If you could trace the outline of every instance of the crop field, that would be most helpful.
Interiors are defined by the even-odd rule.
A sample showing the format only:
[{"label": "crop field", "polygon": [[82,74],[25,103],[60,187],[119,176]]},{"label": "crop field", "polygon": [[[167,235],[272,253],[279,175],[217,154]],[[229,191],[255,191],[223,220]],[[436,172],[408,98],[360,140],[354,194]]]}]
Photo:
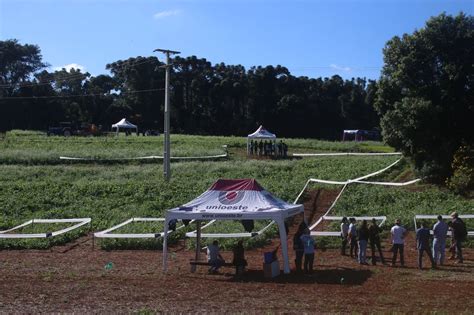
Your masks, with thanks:
[{"label": "crop field", "polygon": [[[48,240],[0,240],[0,248],[43,248],[67,242],[89,231],[100,231],[134,217],[162,217],[165,210],[178,206],[198,196],[219,178],[256,178],[266,189],[286,201],[293,202],[309,177],[336,180],[347,180],[376,171],[396,161],[398,156],[361,156],[325,157],[298,159],[244,159],[246,138],[233,137],[214,137],[175,135],[172,139],[172,149],[177,155],[196,156],[223,153],[223,144],[228,146],[230,155],[226,160],[214,161],[172,162],[172,180],[168,183],[163,179],[161,162],[147,163],[104,164],[100,163],[65,163],[58,159],[58,155],[109,157],[116,156],[127,157],[161,153],[162,137],[139,137],[135,136],[111,138],[47,137],[43,134],[17,131],[4,135],[0,142],[0,230],[5,230],[32,218],[69,218],[92,217],[92,225]],[[414,214],[445,214],[455,210],[464,213],[472,212],[473,201],[454,196],[448,192],[422,184],[399,188],[352,184],[343,195],[332,214],[355,215],[387,215],[390,223],[395,217],[401,217],[407,226],[412,227]],[[386,152],[392,150],[380,143],[342,143],[293,139],[286,139],[291,150],[301,152],[372,151],[376,148]],[[108,240],[101,243],[104,248],[147,248],[156,246],[158,240]],[[378,176],[377,180],[400,181],[415,178],[407,164],[402,161],[388,172]],[[211,232],[245,232],[239,222],[221,222],[207,230]],[[149,232],[153,227],[144,223],[126,227],[127,232]],[[326,188],[337,189],[337,186],[310,184],[308,189]],[[174,239],[182,237],[184,232],[193,230],[193,225],[176,234]],[[35,225],[32,229],[50,231],[49,226]],[[266,238],[276,229],[270,229],[262,238]],[[261,239],[252,245],[262,244]]]},{"label": "crop field", "polygon": [[[399,160],[398,156],[353,156],[276,159],[245,157],[245,138],[176,135],[172,137],[172,155],[195,156],[222,154],[226,144],[229,155],[226,159],[203,161],[172,161],[172,179],[167,183],[163,178],[161,161],[90,162],[67,162],[58,159],[60,155],[103,158],[161,155],[162,137],[78,138],[47,137],[41,133],[15,131],[0,137],[0,230],[8,229],[34,218],[92,218],[92,224],[62,235],[45,239],[0,239],[0,292],[0,312],[15,313],[20,309],[28,313],[71,312],[95,313],[100,312],[147,313],[164,312],[267,312],[351,312],[356,304],[360,312],[412,311],[466,312],[473,307],[470,297],[472,289],[472,249],[465,248],[465,265],[459,266],[451,262],[436,271],[417,271],[413,232],[409,234],[406,252],[408,268],[391,268],[383,265],[361,266],[351,259],[330,248],[338,246],[338,238],[318,237],[315,264],[316,271],[313,276],[289,274],[272,281],[264,279],[261,271],[262,254],[278,246],[276,225],[262,235],[245,241],[248,272],[238,280],[228,270],[218,275],[208,275],[205,267],[194,273],[189,273],[189,260],[194,257],[194,238],[184,238],[184,234],[195,229],[193,224],[170,235],[169,272],[161,272],[162,239],[97,239],[91,243],[91,232],[101,231],[134,217],[162,217],[167,209],[178,206],[198,196],[218,178],[255,178],[265,188],[283,200],[293,202],[309,178],[343,181],[375,172]],[[461,213],[474,213],[474,202],[422,182],[404,187],[390,187],[354,184],[348,186],[332,211],[331,215],[387,215],[388,219],[383,234],[384,255],[389,258],[388,229],[395,218],[401,218],[406,226],[413,230],[413,215],[418,214],[446,214],[456,210]],[[343,143],[295,139],[285,139],[291,152],[392,152],[391,148],[375,142]],[[416,178],[407,161],[403,160],[389,170],[370,180],[401,182]],[[161,222],[136,222],[118,229],[112,233],[155,233],[164,230]],[[334,196],[343,186],[311,183],[298,202],[311,203],[317,191],[325,191]],[[225,221],[209,226],[204,233],[245,232],[239,221]],[[33,224],[17,231],[21,233],[44,233],[68,227],[68,224]],[[235,243],[235,239],[220,239],[224,258],[229,261],[232,254],[229,250]],[[256,221],[254,232],[266,225],[268,221]],[[452,287],[452,293],[439,298],[439,292]],[[219,303],[204,305],[203,300],[214,301],[219,295]],[[466,220],[469,229],[474,229],[474,220]],[[338,224],[334,223],[324,229],[336,230]],[[460,302],[450,306],[451,299]],[[290,252],[291,265],[295,256]],[[373,303],[366,303],[368,295]]]}]

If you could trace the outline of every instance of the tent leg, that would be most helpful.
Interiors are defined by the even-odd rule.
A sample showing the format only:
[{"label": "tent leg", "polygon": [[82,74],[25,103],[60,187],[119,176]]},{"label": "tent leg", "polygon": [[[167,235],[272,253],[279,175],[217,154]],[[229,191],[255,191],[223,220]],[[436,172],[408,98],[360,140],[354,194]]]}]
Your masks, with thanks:
[{"label": "tent leg", "polygon": [[284,220],[280,218],[280,219],[277,220],[278,224],[280,237],[282,253],[284,265],[284,273],[289,275],[290,271],[288,254],[287,235],[285,227]]},{"label": "tent leg", "polygon": [[[200,260],[201,236],[201,222],[202,221],[198,220],[196,222],[196,242],[195,257],[195,261],[199,261]],[[191,271],[193,274],[196,270],[196,265],[192,265],[191,267]]]},{"label": "tent leg", "polygon": [[166,272],[167,270],[167,254],[168,256],[167,241],[169,220],[170,219],[166,218],[164,224],[163,246],[163,271]]}]

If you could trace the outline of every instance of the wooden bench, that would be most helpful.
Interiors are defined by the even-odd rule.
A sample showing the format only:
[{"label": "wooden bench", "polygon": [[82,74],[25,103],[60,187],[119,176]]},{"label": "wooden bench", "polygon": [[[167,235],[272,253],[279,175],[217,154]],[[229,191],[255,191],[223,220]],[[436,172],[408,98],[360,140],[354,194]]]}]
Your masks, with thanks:
[{"label": "wooden bench", "polygon": [[[195,272],[196,270],[196,266],[206,266],[211,267],[211,264],[205,261],[190,261],[191,268],[191,272]],[[233,264],[229,262],[225,262],[221,264],[221,267],[235,267],[236,269],[236,274],[240,274],[243,272],[244,268],[244,266],[236,266]]]}]

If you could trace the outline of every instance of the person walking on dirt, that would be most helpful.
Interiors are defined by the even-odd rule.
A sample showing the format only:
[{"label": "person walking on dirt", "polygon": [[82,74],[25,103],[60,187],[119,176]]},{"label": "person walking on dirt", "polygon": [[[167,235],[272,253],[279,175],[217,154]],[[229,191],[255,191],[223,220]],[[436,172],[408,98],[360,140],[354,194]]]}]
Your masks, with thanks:
[{"label": "person walking on dirt", "polygon": [[301,237],[307,227],[307,226],[305,222],[301,222],[301,223],[298,228],[298,229],[293,238],[293,248],[295,252],[295,269],[297,273],[301,273],[302,271],[302,267],[304,252],[304,245],[302,239],[301,241]]},{"label": "person walking on dirt", "polygon": [[395,265],[397,258],[397,253],[401,254],[400,255],[400,262],[402,267],[404,267],[404,240],[407,234],[407,230],[403,227],[402,228],[400,219],[397,219],[394,226],[391,229],[391,235],[393,255],[392,260],[392,266],[396,266]]},{"label": "person walking on dirt", "polygon": [[345,217],[343,217],[340,227],[341,231],[341,255],[345,256],[346,254],[346,249],[348,241],[349,224],[347,218]]},{"label": "person walking on dirt", "polygon": [[359,264],[363,265],[367,265],[366,258],[366,253],[367,245],[369,237],[369,231],[367,225],[367,221],[363,219],[361,226],[357,229],[358,241],[359,248],[358,255],[358,260]]},{"label": "person walking on dirt", "polygon": [[443,220],[441,215],[438,215],[437,219],[438,221],[433,227],[433,237],[434,235],[433,244],[433,257],[436,264],[440,265],[444,264],[445,257],[445,253],[446,241],[448,230],[448,226]]},{"label": "person walking on dirt", "polygon": [[426,226],[424,222],[421,222],[421,226],[416,232],[416,239],[418,254],[418,268],[422,270],[422,262],[423,254],[425,251],[428,255],[430,259],[432,265],[432,269],[436,269],[436,265],[432,255],[429,243],[431,237],[430,235],[430,231],[429,229],[424,226]]},{"label": "person walking on dirt", "polygon": [[458,260],[458,263],[463,263],[462,244],[462,242],[466,239],[467,235],[467,231],[465,223],[458,217],[458,213],[454,211],[451,215],[452,219],[452,224],[453,238],[455,242],[456,255]]},{"label": "person walking on dirt", "polygon": [[358,249],[357,236],[357,229],[356,222],[355,218],[351,218],[349,219],[350,223],[349,228],[348,238],[350,245],[350,254],[351,258],[357,258]]},{"label": "person walking on dirt", "polygon": [[314,255],[314,247],[315,243],[313,238],[312,238],[310,234],[310,230],[306,227],[303,234],[300,238],[303,243],[304,247],[304,272],[307,274],[312,274],[313,270]]},{"label": "person walking on dirt", "polygon": [[382,264],[385,264],[385,262],[381,248],[380,232],[383,230],[376,224],[376,222],[375,218],[373,218],[370,226],[369,227],[369,241],[371,249],[372,257],[372,265],[376,265],[376,261],[375,252],[377,247],[377,251],[378,250]]}]

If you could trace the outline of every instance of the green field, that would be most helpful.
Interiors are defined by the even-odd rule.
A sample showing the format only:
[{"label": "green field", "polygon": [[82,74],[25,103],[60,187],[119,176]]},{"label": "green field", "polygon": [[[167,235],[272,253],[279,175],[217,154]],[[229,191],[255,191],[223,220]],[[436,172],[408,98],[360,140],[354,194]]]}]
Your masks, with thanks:
[{"label": "green field", "polygon": [[[363,157],[325,157],[298,159],[265,160],[245,159],[245,139],[236,137],[210,137],[177,135],[172,137],[172,155],[197,156],[223,153],[222,145],[228,145],[230,154],[227,160],[191,162],[172,162],[172,180],[168,183],[163,178],[161,162],[145,163],[65,163],[57,158],[60,154],[87,157],[126,157],[161,154],[162,137],[81,138],[47,137],[43,134],[15,131],[0,138],[0,230],[5,230],[32,218],[69,218],[92,217],[92,231],[103,230],[132,217],[161,217],[166,209],[178,206],[198,196],[219,178],[256,178],[266,189],[283,199],[292,203],[309,178],[344,180],[359,177],[387,166],[397,160],[397,156]],[[332,214],[359,215],[388,215],[390,221],[400,216],[408,226],[413,227],[413,214],[447,213],[456,210],[462,213],[474,213],[474,202],[426,184],[417,184],[403,188],[371,186],[355,184],[348,187]],[[344,143],[309,140],[287,139],[291,152],[338,152],[355,151],[393,151],[379,143]],[[88,231],[88,227],[50,240],[4,240],[0,242],[1,248],[42,248],[66,242]],[[403,181],[414,178],[407,162],[403,162],[375,179]],[[101,243],[106,248],[154,247],[158,241],[134,241],[118,240]],[[219,226],[226,231],[244,230],[239,223],[228,222]],[[136,232],[146,232],[147,226],[135,225]],[[336,188],[310,184],[309,189],[321,187]],[[49,229],[38,225],[36,229]]]}]

